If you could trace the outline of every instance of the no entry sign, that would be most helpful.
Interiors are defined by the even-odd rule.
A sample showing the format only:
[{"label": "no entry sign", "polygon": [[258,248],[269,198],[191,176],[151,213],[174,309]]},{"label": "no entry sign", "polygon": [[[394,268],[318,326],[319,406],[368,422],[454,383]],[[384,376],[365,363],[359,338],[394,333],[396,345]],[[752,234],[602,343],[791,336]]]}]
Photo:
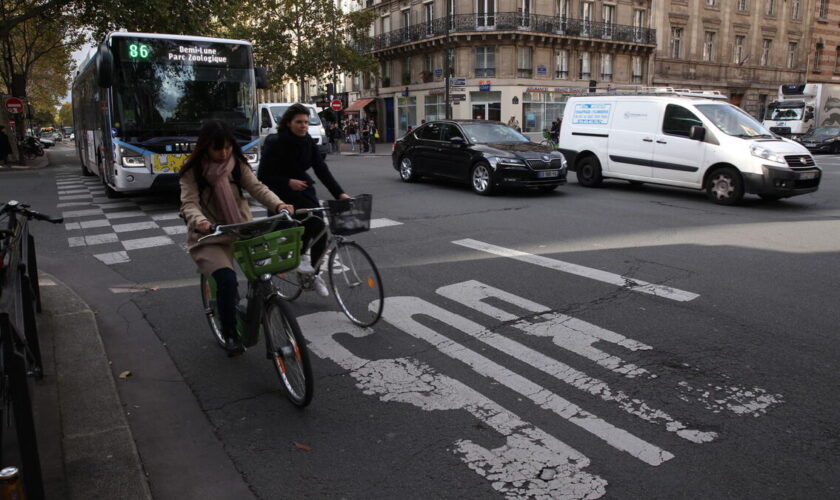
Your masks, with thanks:
[{"label": "no entry sign", "polygon": [[330,108],[334,111],[341,111],[343,107],[342,101],[338,99],[334,99],[336,100],[332,100],[330,104]]},{"label": "no entry sign", "polygon": [[24,108],[24,103],[19,99],[14,97],[10,97],[5,100],[5,107],[8,112],[14,114],[18,113],[22,113]]}]

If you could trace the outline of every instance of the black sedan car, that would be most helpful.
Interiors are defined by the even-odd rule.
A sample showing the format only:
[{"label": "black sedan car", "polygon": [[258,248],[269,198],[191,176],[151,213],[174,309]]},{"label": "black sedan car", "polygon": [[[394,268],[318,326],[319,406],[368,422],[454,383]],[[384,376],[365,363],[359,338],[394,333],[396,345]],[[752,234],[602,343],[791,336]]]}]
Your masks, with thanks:
[{"label": "black sedan car", "polygon": [[423,176],[446,178],[468,183],[477,194],[488,195],[503,186],[530,187],[549,192],[567,181],[567,163],[561,152],[532,142],[520,133],[499,122],[476,120],[447,120],[426,123],[396,141],[393,148],[392,159],[394,168],[398,171],[403,181],[412,182]]},{"label": "black sedan car", "polygon": [[798,137],[797,140],[811,152],[826,152],[836,154],[840,154],[840,127],[836,126],[822,127],[813,129],[806,134]]}]

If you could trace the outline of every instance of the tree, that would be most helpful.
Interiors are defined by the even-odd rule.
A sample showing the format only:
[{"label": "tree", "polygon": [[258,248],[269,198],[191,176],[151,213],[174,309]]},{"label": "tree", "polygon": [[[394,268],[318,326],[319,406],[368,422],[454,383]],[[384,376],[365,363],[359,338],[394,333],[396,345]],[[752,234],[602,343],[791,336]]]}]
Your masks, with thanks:
[{"label": "tree", "polygon": [[68,102],[63,102],[59,110],[58,117],[59,125],[63,127],[74,127],[74,123],[72,113],[72,105]]},{"label": "tree", "polygon": [[371,12],[357,12],[346,14],[330,0],[246,0],[237,5],[238,16],[232,16],[227,19],[239,19],[221,33],[232,37],[249,39],[253,42],[256,63],[268,69],[270,83],[279,84],[287,78],[297,81],[301,88],[301,95],[305,95],[304,83],[311,78],[320,78],[333,71],[374,73],[378,68],[375,58],[357,53],[352,47],[353,41],[366,34],[375,15]]}]

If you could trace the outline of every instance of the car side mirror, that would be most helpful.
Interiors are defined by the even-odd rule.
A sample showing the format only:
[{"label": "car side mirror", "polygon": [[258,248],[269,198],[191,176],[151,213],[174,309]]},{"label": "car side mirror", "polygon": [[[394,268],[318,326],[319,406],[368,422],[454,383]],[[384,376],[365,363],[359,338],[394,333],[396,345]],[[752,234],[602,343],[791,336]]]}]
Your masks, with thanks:
[{"label": "car side mirror", "polygon": [[813,119],[814,117],[814,113],[810,112],[807,112],[804,117],[805,121],[809,121]]},{"label": "car side mirror", "polygon": [[690,128],[690,133],[689,135],[690,139],[698,141],[704,141],[706,132],[706,129],[701,126],[695,125]]},{"label": "car side mirror", "polygon": [[466,143],[463,137],[458,136],[450,138],[450,143],[454,145],[462,145],[466,144]]}]

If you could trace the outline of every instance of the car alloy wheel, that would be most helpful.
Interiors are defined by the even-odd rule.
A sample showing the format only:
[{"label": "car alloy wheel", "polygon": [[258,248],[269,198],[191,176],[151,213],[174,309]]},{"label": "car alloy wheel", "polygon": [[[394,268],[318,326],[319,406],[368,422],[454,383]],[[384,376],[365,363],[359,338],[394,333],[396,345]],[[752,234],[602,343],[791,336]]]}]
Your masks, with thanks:
[{"label": "car alloy wheel", "polygon": [[471,176],[471,183],[474,191],[479,194],[486,195],[491,193],[493,186],[490,171],[487,164],[483,163],[478,163],[473,168]]},{"label": "car alloy wheel", "polygon": [[416,179],[411,159],[407,157],[403,157],[400,162],[400,167],[399,171],[402,180],[406,182],[411,182]]}]

